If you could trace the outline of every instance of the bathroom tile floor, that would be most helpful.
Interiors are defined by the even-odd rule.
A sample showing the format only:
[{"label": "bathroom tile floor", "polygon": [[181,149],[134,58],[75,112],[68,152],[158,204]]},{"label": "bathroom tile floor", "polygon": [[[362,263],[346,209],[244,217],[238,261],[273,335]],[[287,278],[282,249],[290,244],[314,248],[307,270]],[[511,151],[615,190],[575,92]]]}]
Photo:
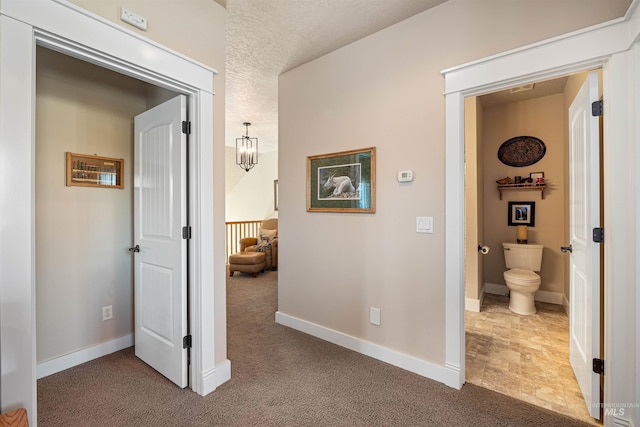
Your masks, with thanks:
[{"label": "bathroom tile floor", "polygon": [[561,305],[536,302],[537,313],[529,316],[523,316],[511,312],[508,307],[508,297],[486,293],[480,313],[465,311],[466,347],[466,381],[581,420],[596,425],[602,425],[590,416],[569,362],[568,317]]}]

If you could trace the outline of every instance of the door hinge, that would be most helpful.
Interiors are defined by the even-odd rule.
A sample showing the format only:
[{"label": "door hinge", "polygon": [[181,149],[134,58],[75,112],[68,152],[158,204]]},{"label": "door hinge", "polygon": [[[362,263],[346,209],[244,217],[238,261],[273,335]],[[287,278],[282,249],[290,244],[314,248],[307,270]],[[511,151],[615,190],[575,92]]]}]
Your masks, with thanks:
[{"label": "door hinge", "polygon": [[182,229],[182,238],[185,239],[191,239],[191,226],[184,226]]},{"label": "door hinge", "polygon": [[[183,349],[191,348],[192,346],[192,337],[191,335],[187,335],[183,337]],[[594,360],[595,362],[595,359]]]},{"label": "door hinge", "polygon": [[603,102],[604,101],[600,100],[598,101],[594,101],[592,104],[592,116],[602,116],[603,114]]},{"label": "door hinge", "polygon": [[593,372],[597,374],[604,374],[604,360],[598,358],[594,358],[593,361]]},{"label": "door hinge", "polygon": [[593,231],[593,242],[598,243],[603,243],[604,241],[604,229],[602,228],[594,228]]},{"label": "door hinge", "polygon": [[191,134],[191,122],[189,121],[182,121],[182,133],[187,134],[187,135]]}]

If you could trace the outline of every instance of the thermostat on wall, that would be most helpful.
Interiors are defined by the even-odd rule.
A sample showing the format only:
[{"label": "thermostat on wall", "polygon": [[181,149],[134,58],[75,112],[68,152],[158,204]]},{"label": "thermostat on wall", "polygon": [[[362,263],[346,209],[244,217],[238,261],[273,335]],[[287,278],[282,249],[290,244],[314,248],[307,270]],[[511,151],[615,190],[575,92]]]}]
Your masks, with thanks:
[{"label": "thermostat on wall", "polygon": [[413,173],[410,169],[405,171],[399,171],[397,177],[399,182],[409,182],[413,180]]}]

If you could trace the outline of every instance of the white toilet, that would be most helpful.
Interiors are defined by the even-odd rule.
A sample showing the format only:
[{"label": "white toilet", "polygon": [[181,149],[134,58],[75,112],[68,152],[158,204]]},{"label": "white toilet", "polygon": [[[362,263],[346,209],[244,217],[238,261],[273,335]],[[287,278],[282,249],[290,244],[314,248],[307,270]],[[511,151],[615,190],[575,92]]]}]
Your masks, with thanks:
[{"label": "white toilet", "polygon": [[543,251],[543,245],[531,244],[503,243],[505,263],[508,270],[504,272],[504,277],[506,284],[510,291],[510,298],[509,309],[515,313],[523,315],[529,315],[537,313],[534,301],[534,294],[539,288],[542,279],[533,271],[540,271]]}]

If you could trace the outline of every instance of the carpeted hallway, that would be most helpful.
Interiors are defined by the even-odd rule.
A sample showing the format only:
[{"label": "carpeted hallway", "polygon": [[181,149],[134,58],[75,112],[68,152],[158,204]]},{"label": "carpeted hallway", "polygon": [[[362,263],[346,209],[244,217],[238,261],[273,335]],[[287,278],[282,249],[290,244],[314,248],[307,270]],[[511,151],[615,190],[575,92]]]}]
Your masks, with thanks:
[{"label": "carpeted hallway", "polygon": [[582,426],[587,424],[467,383],[460,391],[276,324],[273,316],[277,308],[277,272],[268,271],[256,278],[241,273],[227,279],[228,331],[228,357],[232,363],[232,379],[207,396],[201,397],[189,390],[181,390],[136,358],[130,348],[48,377],[38,381],[38,417],[40,426],[431,426]]}]

